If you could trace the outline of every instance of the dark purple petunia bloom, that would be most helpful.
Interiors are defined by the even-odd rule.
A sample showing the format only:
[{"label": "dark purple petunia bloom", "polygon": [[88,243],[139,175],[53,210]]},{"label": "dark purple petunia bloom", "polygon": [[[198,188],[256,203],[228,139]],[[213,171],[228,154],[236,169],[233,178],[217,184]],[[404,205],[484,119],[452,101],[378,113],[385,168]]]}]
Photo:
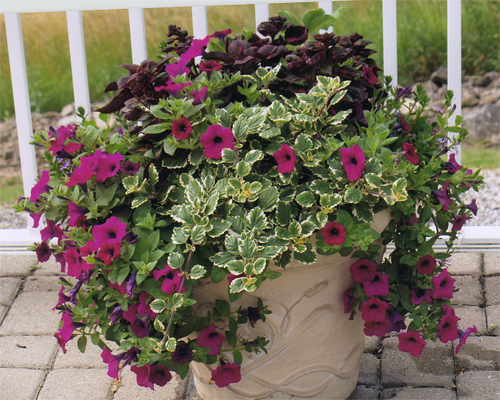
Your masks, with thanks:
[{"label": "dark purple petunia bloom", "polygon": [[249,320],[252,327],[254,327],[256,322],[261,319],[260,318],[259,309],[258,307],[252,307],[250,306],[245,310],[238,312],[242,315],[246,316]]},{"label": "dark purple petunia bloom", "polygon": [[366,66],[363,66],[362,70],[363,74],[363,77],[368,80],[368,82],[372,84],[376,84],[378,83],[378,79],[373,72],[373,69]]},{"label": "dark purple petunia bloom", "polygon": [[133,233],[134,232],[128,232],[124,237],[125,240],[130,243],[134,243],[138,241],[138,235]]},{"label": "dark purple petunia bloom", "polygon": [[352,181],[356,180],[360,178],[365,167],[365,158],[364,154],[362,150],[358,145],[355,145],[350,148],[343,148],[339,150],[341,155],[343,166],[347,175],[348,180]]},{"label": "dark purple petunia bloom", "polygon": [[403,319],[399,313],[396,309],[394,309],[390,318],[390,322],[391,324],[387,331],[387,333],[392,332],[398,332],[402,330],[406,329],[406,325]]},{"label": "dark purple petunia bloom", "polygon": [[211,35],[208,37],[213,38],[218,38],[221,43],[224,42],[225,38],[234,31],[231,29],[225,29],[227,30],[220,31],[216,31]]},{"label": "dark purple petunia bloom", "polygon": [[354,292],[354,288],[350,288],[345,291],[343,295],[344,303],[344,313],[348,313],[352,312],[353,308],[353,306],[355,303]]},{"label": "dark purple petunia bloom", "polygon": [[52,220],[47,219],[47,226],[43,229],[40,231],[41,239],[45,242],[52,239],[53,238],[57,238],[58,240],[59,245],[61,241],[64,237],[65,239],[64,230],[59,226],[61,225],[57,224]]},{"label": "dark purple petunia bloom", "polygon": [[149,375],[149,380],[151,383],[156,384],[162,387],[166,385],[172,378],[170,371],[167,366],[163,365],[153,364],[155,365],[151,365]]},{"label": "dark purple petunia bloom", "polygon": [[409,86],[404,87],[406,88],[398,88],[396,93],[395,100],[397,101],[401,98],[412,94],[412,88]]},{"label": "dark purple petunia bloom", "polygon": [[423,303],[421,302],[425,299],[427,303],[428,303],[432,301],[432,295],[433,291],[430,289],[416,288],[418,289],[411,289],[410,292],[410,302],[417,305]]},{"label": "dark purple petunia bloom", "polygon": [[238,383],[241,379],[240,365],[233,363],[227,363],[219,366],[212,373],[212,379],[216,384],[219,388],[226,387],[232,383]]},{"label": "dark purple petunia bloom", "polygon": [[355,112],[354,120],[360,123],[361,125],[365,126],[369,125],[368,124],[364,115],[364,110],[363,106],[361,102],[358,102],[354,104],[354,108]]},{"label": "dark purple petunia bloom", "polygon": [[391,323],[389,320],[385,320],[381,321],[366,321],[364,324],[364,332],[366,336],[376,336],[383,337],[387,332],[389,328],[390,330]]},{"label": "dark purple petunia bloom", "polygon": [[187,139],[192,131],[192,126],[189,120],[185,117],[181,117],[181,118],[172,122],[172,134],[177,140]]},{"label": "dark purple petunia bloom", "polygon": [[234,144],[234,137],[233,133],[229,128],[225,128],[218,124],[216,125],[212,125],[208,127],[207,132],[201,135],[200,140],[205,150],[205,155],[207,158],[218,159],[222,158],[222,150],[226,148],[233,150],[235,149]]},{"label": "dark purple petunia bloom", "polygon": [[422,257],[417,261],[417,272],[420,274],[425,274],[429,275],[433,273],[437,263],[436,259],[430,255],[426,255]]},{"label": "dark purple petunia bloom", "polygon": [[435,190],[431,192],[435,195],[439,202],[443,204],[443,209],[442,207],[443,212],[448,210],[448,206],[451,204],[452,200],[447,197],[447,190],[450,184],[449,182],[445,182],[445,186],[444,184],[442,191]]},{"label": "dark purple petunia bloom", "polygon": [[123,311],[121,306],[117,306],[109,316],[111,323],[115,324],[119,322],[123,315]]},{"label": "dark purple petunia bloom", "polygon": [[223,68],[223,64],[221,64],[215,61],[215,60],[211,60],[207,62],[201,62],[200,61],[199,66],[202,71],[209,72],[221,70]]},{"label": "dark purple petunia bloom", "polygon": [[345,240],[346,231],[344,227],[340,224],[334,221],[332,221],[322,228],[322,234],[324,238],[326,244],[333,246],[334,245],[341,245]]},{"label": "dark purple petunia bloom", "polygon": [[458,354],[461,347],[465,344],[467,339],[471,333],[476,333],[477,331],[476,325],[472,327],[468,327],[465,332],[459,329],[457,330],[459,338],[459,343],[457,344],[455,352]]},{"label": "dark purple petunia bloom", "polygon": [[477,216],[478,208],[476,203],[476,199],[472,199],[471,203],[465,208],[469,209],[475,216]]},{"label": "dark purple petunia bloom", "polygon": [[42,171],[41,175],[37,183],[32,187],[30,196],[29,201],[31,202],[35,202],[39,199],[41,194],[45,193],[52,189],[52,187],[48,185],[48,183],[50,179],[50,175],[49,171],[44,170],[46,171]]},{"label": "dark purple petunia bloom", "polygon": [[404,118],[400,115],[398,115],[399,120],[402,128],[405,130],[409,133],[411,133],[410,127]]},{"label": "dark purple petunia bloom", "polygon": [[464,213],[460,215],[461,216],[456,215],[452,223],[452,230],[457,231],[458,231],[461,229],[468,219],[466,214]]},{"label": "dark purple petunia bloom", "polygon": [[405,352],[409,353],[416,357],[420,356],[426,343],[424,339],[420,337],[418,333],[414,331],[405,332],[398,334],[399,344],[399,350]]},{"label": "dark purple petunia bloom", "polygon": [[51,255],[51,250],[47,243],[46,242],[42,242],[38,247],[37,245],[36,252],[35,250],[39,262],[45,262],[49,260]]},{"label": "dark purple petunia bloom", "polygon": [[175,351],[172,354],[172,359],[178,364],[184,364],[191,361],[192,359],[192,351],[188,344],[182,341],[178,341],[176,347]]},{"label": "dark purple petunia bloom", "polygon": [[155,299],[151,296],[145,291],[144,291],[140,294],[139,299],[140,302],[137,308],[137,312],[142,316],[146,316],[151,318],[155,318],[158,314],[156,313],[151,310],[150,304]]},{"label": "dark purple petunia bloom", "polygon": [[208,327],[201,330],[197,339],[197,343],[199,346],[211,348],[209,355],[217,355],[221,346],[223,341],[225,340],[225,336],[217,332],[215,325],[213,324]]},{"label": "dark purple petunia bloom", "polygon": [[386,320],[387,316],[387,312],[389,308],[389,304],[383,301],[376,297],[373,297],[362,303],[360,310],[362,313],[362,318],[365,322],[370,321],[382,321]]},{"label": "dark purple petunia bloom", "polygon": [[278,172],[281,174],[292,172],[294,170],[295,166],[296,157],[292,148],[287,144],[282,143],[280,150],[276,151],[273,156],[278,164]]},{"label": "dark purple petunia bloom", "polygon": [[104,363],[108,364],[108,375],[116,380],[120,379],[119,378],[119,374],[120,362],[124,361],[122,367],[124,367],[138,360],[138,356],[141,352],[135,347],[133,347],[126,352],[121,353],[114,356],[109,348],[105,347],[101,353],[101,356]]},{"label": "dark purple petunia bloom", "polygon": [[450,276],[446,268],[437,276],[432,278],[432,283],[434,288],[432,296],[436,299],[451,299],[453,296],[453,292],[455,279]]},{"label": "dark purple petunia bloom", "polygon": [[[126,294],[127,294],[131,297],[133,297],[134,291],[136,284],[136,280],[137,272],[133,272],[135,273],[132,273],[129,279],[127,280],[126,285]],[[146,293],[146,294],[148,293],[144,292],[142,293]]]},{"label": "dark purple petunia bloom", "polygon": [[127,160],[124,164],[120,166],[119,172],[125,173],[127,174],[134,175],[138,171],[140,167],[140,163],[135,163],[129,160]]},{"label": "dark purple petunia bloom", "polygon": [[441,342],[446,343],[449,341],[452,341],[458,338],[457,324],[459,320],[459,318],[453,315],[446,313],[442,318],[439,324],[439,328],[438,332],[439,338]]},{"label": "dark purple petunia bloom", "polygon": [[97,248],[100,248],[105,242],[112,243],[121,243],[122,239],[126,234],[126,228],[127,224],[123,222],[116,216],[112,216],[104,223],[99,225],[95,225],[92,230],[92,233],[94,237]]},{"label": "dark purple petunia bloom", "polygon": [[462,167],[455,159],[455,154],[453,153],[451,154],[450,154],[448,162],[447,161],[444,165],[444,169],[451,173],[453,173],[457,172],[462,169]]},{"label": "dark purple petunia bloom", "polygon": [[408,160],[411,164],[418,165],[420,160],[414,149],[414,145],[406,142],[404,142],[403,145],[404,155]]},{"label": "dark purple petunia bloom", "polygon": [[154,385],[149,379],[150,372],[150,368],[151,368],[149,364],[146,364],[140,367],[136,365],[131,366],[131,371],[133,371],[136,375],[136,380],[138,385],[144,387],[151,388],[149,389],[154,390]]},{"label": "dark purple petunia bloom", "polygon": [[83,227],[86,220],[86,215],[89,210],[87,208],[83,208],[79,207],[73,203],[72,202],[68,202],[68,214],[69,218],[68,225],[71,227]]},{"label": "dark purple petunia bloom", "polygon": [[369,281],[363,281],[362,284],[364,292],[367,297],[379,296],[383,297],[389,295],[389,275],[384,274],[376,272],[373,280]]},{"label": "dark purple petunia bloom", "polygon": [[353,281],[357,283],[362,283],[365,281],[373,281],[375,277],[377,270],[377,263],[373,262],[366,259],[360,259],[351,265],[349,269],[351,273]]},{"label": "dark purple petunia bloom", "polygon": [[208,89],[207,87],[203,87],[199,90],[201,91],[194,91],[196,90],[191,91],[190,95],[194,97],[193,105],[198,105],[202,102],[206,100]]},{"label": "dark purple petunia bloom", "polygon": [[76,299],[80,289],[83,285],[84,281],[82,276],[82,280],[78,280],[71,290],[69,290],[68,294],[69,300],[71,303],[76,304]]}]

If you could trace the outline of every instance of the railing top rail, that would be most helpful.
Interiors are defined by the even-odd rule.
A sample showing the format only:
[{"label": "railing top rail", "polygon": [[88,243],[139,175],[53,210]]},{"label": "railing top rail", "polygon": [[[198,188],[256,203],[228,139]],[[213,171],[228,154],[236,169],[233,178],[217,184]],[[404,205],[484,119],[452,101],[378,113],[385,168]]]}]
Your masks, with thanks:
[{"label": "railing top rail", "polygon": [[312,2],[315,0],[183,0],[181,4],[178,0],[142,0],[139,2],[136,0],[87,0],[83,1],[79,0],[18,0],[14,1],[0,1],[0,13],[21,13],[44,12],[75,11],[100,10],[123,9],[146,8],[158,8],[200,6],[233,5],[271,3],[280,3],[284,2],[288,3],[299,2]]}]

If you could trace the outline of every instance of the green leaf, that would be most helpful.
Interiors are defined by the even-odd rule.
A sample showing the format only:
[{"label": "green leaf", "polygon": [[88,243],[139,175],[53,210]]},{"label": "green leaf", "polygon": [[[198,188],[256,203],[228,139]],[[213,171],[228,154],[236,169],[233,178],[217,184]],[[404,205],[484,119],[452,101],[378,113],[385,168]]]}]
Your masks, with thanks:
[{"label": "green leaf", "polygon": [[243,273],[244,271],[245,265],[243,261],[241,260],[236,260],[232,259],[234,260],[228,262],[227,265],[228,270],[234,275],[239,275]]},{"label": "green leaf", "polygon": [[236,169],[236,171],[239,176],[243,177],[249,174],[251,170],[251,167],[249,163],[244,160],[242,160],[238,162]]},{"label": "green leaf", "polygon": [[297,151],[305,153],[306,152],[310,150],[311,150],[313,144],[311,139],[306,135],[304,134],[300,134],[297,138],[295,142],[295,147]]},{"label": "green leaf", "polygon": [[166,302],[162,299],[155,299],[150,303],[150,307],[152,311],[158,314],[162,313],[165,310],[166,306]]},{"label": "green leaf", "polygon": [[171,239],[174,244],[182,244],[186,243],[189,237],[189,236],[185,234],[182,227],[176,227],[173,229],[173,233]]},{"label": "green leaf", "polygon": [[130,271],[130,265],[126,265],[123,267],[119,269],[117,276],[117,284],[121,285],[127,277]]},{"label": "green leaf", "polygon": [[157,182],[158,184],[159,177],[158,172],[154,164],[151,164],[149,167],[148,171],[149,173],[149,182],[152,186],[156,185]]},{"label": "green leaf", "polygon": [[137,197],[135,198],[134,198],[131,204],[131,208],[134,209],[140,207],[140,206],[148,201],[148,197]]},{"label": "green leaf", "polygon": [[303,207],[309,207],[313,206],[316,202],[316,198],[312,192],[303,192],[296,196],[296,202],[302,206]]},{"label": "green leaf", "polygon": [[250,164],[252,164],[262,159],[264,156],[263,152],[259,150],[254,150],[256,149],[249,151],[245,156],[245,161]]},{"label": "green leaf", "polygon": [[176,338],[170,337],[165,344],[165,346],[166,350],[170,352],[174,352],[176,348],[177,344],[177,342]]},{"label": "green leaf", "polygon": [[271,129],[267,129],[261,132],[260,133],[260,137],[264,138],[265,139],[269,139],[280,135],[281,134],[281,130],[278,128],[269,128]]},{"label": "green leaf", "polygon": [[202,266],[198,264],[191,268],[190,275],[191,279],[199,279],[203,277],[206,273],[207,272],[205,268]]},{"label": "green leaf", "polygon": [[196,225],[192,230],[191,237],[192,242],[196,245],[201,245],[204,243],[205,239],[205,234],[206,232],[204,227]]},{"label": "green leaf", "polygon": [[225,163],[234,163],[236,160],[236,154],[234,150],[233,149],[225,148],[222,151],[222,158]]},{"label": "green leaf", "polygon": [[183,304],[184,295],[180,293],[174,293],[170,299],[169,299],[167,304],[167,308],[172,310],[180,308]]},{"label": "green leaf", "polygon": [[244,140],[246,137],[248,129],[248,127],[245,120],[238,119],[234,124],[233,127],[233,134],[236,140]]},{"label": "green leaf", "polygon": [[230,306],[228,302],[221,300],[216,300],[216,306],[217,312],[218,310],[221,315],[228,315],[230,312]]},{"label": "green leaf", "polygon": [[392,195],[395,199],[398,202],[402,202],[406,200],[408,196],[406,189],[407,185],[407,182],[405,178],[398,178],[392,185],[391,191]]},{"label": "green leaf", "polygon": [[213,238],[219,237],[221,235],[232,225],[229,221],[223,221],[219,219],[213,219],[211,222],[212,228],[208,233],[209,236]]},{"label": "green leaf", "polygon": [[168,258],[168,264],[171,268],[176,269],[178,269],[182,267],[184,262],[184,257],[181,253],[175,252],[171,252]]},{"label": "green leaf", "polygon": [[149,248],[149,251],[155,250],[157,248],[160,238],[160,232],[159,230],[155,230],[148,236],[146,240],[148,244]]},{"label": "green leaf", "polygon": [[381,181],[378,175],[377,175],[373,173],[369,173],[364,175],[365,179],[370,187],[379,189],[378,188],[381,186]]},{"label": "green leaf", "polygon": [[263,246],[259,253],[259,256],[265,259],[272,259],[279,255],[282,251],[282,247],[278,246]]},{"label": "green leaf", "polygon": [[159,123],[161,124],[150,125],[145,128],[142,132],[142,133],[147,134],[157,134],[162,133],[171,128],[171,123]]},{"label": "green leaf", "polygon": [[256,260],[254,264],[254,273],[256,274],[260,274],[264,271],[267,266],[267,260],[263,258],[260,258]]},{"label": "green leaf", "polygon": [[221,267],[226,267],[230,261],[234,260],[234,255],[228,252],[220,252],[210,257],[210,259],[216,266]]},{"label": "green leaf", "polygon": [[276,207],[279,194],[278,190],[273,186],[271,186],[266,189],[260,193],[258,203],[259,207],[265,212],[266,212],[270,211]]},{"label": "green leaf", "polygon": [[77,341],[77,346],[80,352],[83,353],[85,352],[87,343],[87,336],[83,335],[84,336],[80,336]]},{"label": "green leaf", "polygon": [[363,199],[363,195],[361,191],[358,189],[351,187],[347,187],[347,188],[344,195],[344,199],[345,203],[358,203]]},{"label": "green leaf", "polygon": [[242,353],[240,351],[236,350],[233,352],[234,362],[235,364],[241,365],[243,361]]},{"label": "green leaf", "polygon": [[227,275],[224,269],[214,266],[211,271],[211,279],[213,282],[214,283],[219,283],[223,281],[226,277]]},{"label": "green leaf", "polygon": [[248,238],[244,238],[246,239],[239,239],[238,242],[238,248],[241,256],[245,259],[251,259],[256,256],[257,251],[257,247],[256,242]]},{"label": "green leaf", "polygon": [[250,229],[255,229],[261,231],[267,228],[267,221],[266,217],[264,213],[259,207],[254,207],[250,212],[247,217],[247,227]]}]

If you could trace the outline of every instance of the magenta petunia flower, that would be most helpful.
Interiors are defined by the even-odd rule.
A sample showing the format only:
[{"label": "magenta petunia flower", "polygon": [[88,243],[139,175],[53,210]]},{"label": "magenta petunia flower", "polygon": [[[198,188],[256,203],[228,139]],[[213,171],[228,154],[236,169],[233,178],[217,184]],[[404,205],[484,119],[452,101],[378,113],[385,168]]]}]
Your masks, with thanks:
[{"label": "magenta petunia flower", "polygon": [[459,164],[458,163],[455,158],[455,154],[453,153],[451,153],[449,157],[449,159],[444,165],[444,169],[449,172],[451,173],[455,173],[462,169],[463,167]]},{"label": "magenta petunia flower", "polygon": [[93,226],[92,232],[97,248],[100,248],[105,242],[112,243],[121,243],[122,239],[126,234],[126,228],[127,224],[123,222],[116,216],[111,216],[105,223]]},{"label": "magenta petunia flower", "polygon": [[363,73],[363,77],[368,80],[368,82],[372,84],[376,84],[378,83],[378,79],[373,72],[373,69],[369,67],[365,66],[364,65],[362,69]]},{"label": "magenta petunia flower", "polygon": [[66,237],[64,234],[64,230],[61,228],[59,224],[57,224],[52,220],[47,219],[47,226],[40,231],[41,239],[45,242],[52,239],[53,238],[57,238],[58,240],[58,244],[60,244],[61,240]]},{"label": "magenta petunia flower", "polygon": [[184,364],[191,361],[192,359],[192,351],[188,344],[182,341],[178,341],[176,347],[175,351],[172,354],[172,359],[178,364]]},{"label": "magenta petunia flower", "polygon": [[278,164],[278,173],[283,174],[288,173],[294,170],[295,166],[296,157],[292,148],[287,144],[282,143],[280,150],[276,151],[273,156]]},{"label": "magenta petunia flower", "polygon": [[212,379],[216,384],[219,388],[226,387],[232,383],[238,383],[241,379],[240,365],[233,363],[228,363],[221,365],[212,372]]},{"label": "magenta petunia flower", "polygon": [[362,303],[360,309],[362,313],[362,318],[365,322],[370,321],[382,321],[386,320],[387,316],[387,311],[390,307],[389,304],[383,301],[376,297],[373,297]]},{"label": "magenta petunia flower", "polygon": [[181,83],[179,84],[170,80],[167,82],[167,86],[163,86],[157,87],[156,86],[155,91],[160,91],[164,90],[168,92],[171,96],[175,97],[178,95],[179,91],[183,89],[185,87],[191,86],[192,83],[190,82]]},{"label": "magenta petunia flower", "polygon": [[38,245],[35,251],[39,262],[45,262],[49,260],[51,255],[51,250],[47,243],[43,242],[39,245]]},{"label": "magenta petunia flower", "polygon": [[345,291],[343,295],[344,303],[344,313],[348,313],[352,312],[353,308],[353,306],[355,303],[354,292],[354,288],[350,288]]},{"label": "magenta petunia flower", "polygon": [[367,297],[379,296],[383,297],[389,295],[389,275],[383,274],[375,271],[375,276],[373,280],[370,281],[366,280],[362,282],[364,292]]},{"label": "magenta petunia flower", "polygon": [[446,313],[441,320],[439,324],[439,328],[438,332],[439,338],[441,342],[446,343],[449,341],[452,341],[458,338],[457,324],[459,320],[459,318],[450,314]]},{"label": "magenta petunia flower", "polygon": [[120,164],[124,157],[121,153],[117,153],[112,155],[105,153],[98,159],[95,169],[95,173],[96,181],[101,183],[105,181],[107,178],[115,176],[118,172],[120,168]]},{"label": "magenta petunia flower", "polygon": [[59,306],[71,300],[70,299],[64,292],[65,288],[62,284],[61,286],[58,295],[58,299],[57,304],[52,308],[53,312]]},{"label": "magenta petunia flower", "polygon": [[218,38],[220,42],[224,42],[225,38],[234,30],[230,29],[225,29],[227,30],[219,31],[215,31],[214,34],[213,34],[208,37],[213,38]]},{"label": "magenta petunia flower", "polygon": [[97,164],[98,161],[103,154],[101,151],[97,150],[93,155],[82,157],[80,161],[80,166],[76,168],[71,175],[66,185],[67,187],[71,187],[77,184],[84,184],[88,182],[92,177],[94,175]]},{"label": "magenta petunia flower", "polygon": [[458,354],[461,347],[465,344],[467,339],[470,335],[472,333],[476,333],[477,331],[476,325],[472,327],[468,327],[465,332],[459,329],[457,330],[459,338],[459,343],[457,344],[455,352]]},{"label": "magenta petunia flower", "polygon": [[61,126],[55,131],[51,127],[49,134],[49,138],[51,141],[51,145],[48,151],[54,154],[63,151],[67,153],[67,154],[71,154],[78,150],[82,147],[82,143],[69,142],[65,144],[66,140],[69,139],[74,138],[77,129],[77,125],[72,126],[70,123],[66,126]]},{"label": "magenta petunia flower", "polygon": [[162,277],[165,277],[162,285],[162,289],[164,293],[169,294],[184,292],[186,288],[183,284],[181,288],[182,278],[179,271],[170,267],[169,265],[165,265],[163,270],[156,269],[152,271],[154,279],[158,280]]},{"label": "magenta petunia flower", "polygon": [[433,273],[437,263],[436,259],[430,255],[426,255],[422,257],[417,261],[417,272],[420,274],[425,274],[429,275]]},{"label": "magenta petunia flower", "polygon": [[35,228],[39,227],[39,223],[41,218],[43,214],[41,213],[31,213],[29,214],[33,221],[33,228]]},{"label": "magenta petunia flower", "polygon": [[181,118],[172,122],[172,134],[177,140],[187,139],[192,131],[192,126],[189,120],[185,117],[181,117]]},{"label": "magenta petunia flower", "polygon": [[68,214],[69,218],[68,225],[71,227],[83,227],[86,220],[86,214],[89,210],[85,208],[78,207],[78,206],[71,202],[68,202]]},{"label": "magenta petunia flower", "polygon": [[146,364],[140,367],[138,365],[134,365],[130,368],[136,375],[136,380],[138,385],[144,387],[151,388],[149,389],[154,390],[154,384],[149,380],[150,368],[150,364]]},{"label": "magenta petunia flower", "polygon": [[215,325],[213,324],[208,327],[201,330],[197,339],[197,343],[199,346],[211,348],[209,355],[217,355],[221,346],[223,341],[225,340],[225,336],[217,332]]},{"label": "magenta petunia flower", "polygon": [[120,379],[118,375],[120,366],[120,362],[123,361],[123,366],[129,365],[132,362],[138,360],[138,354],[141,352],[135,347],[133,347],[126,352],[121,353],[114,356],[106,346],[101,353],[102,358],[104,363],[108,364],[108,376],[109,376],[117,380]]},{"label": "magenta petunia flower", "polygon": [[203,54],[204,48],[208,45],[210,38],[210,36],[206,36],[205,38],[201,39],[194,39],[191,44],[191,45],[187,51],[181,55],[181,62],[183,61],[185,63],[190,60],[194,58]]},{"label": "magenta petunia flower", "polygon": [[433,291],[429,289],[416,288],[418,289],[411,289],[410,292],[410,302],[417,305],[423,303],[421,302],[425,299],[428,304],[432,301],[432,296],[431,298]]},{"label": "magenta petunia flower", "polygon": [[419,158],[415,151],[414,146],[415,145],[405,142],[403,144],[404,155],[408,160],[411,164],[419,165]]},{"label": "magenta petunia flower", "polygon": [[154,298],[151,296],[145,291],[144,291],[140,294],[139,299],[140,303],[137,308],[137,312],[142,316],[146,316],[151,318],[155,318],[158,314],[151,310],[150,305]]},{"label": "magenta petunia flower", "polygon": [[399,120],[402,128],[408,132],[411,133],[410,127],[403,117],[400,115],[398,115]]},{"label": "magenta petunia flower", "polygon": [[365,158],[364,154],[362,150],[358,145],[355,145],[350,148],[343,148],[339,150],[341,155],[342,162],[349,181],[353,181],[360,178],[365,167]]},{"label": "magenta petunia flower", "polygon": [[[135,286],[136,286],[137,271],[131,274],[129,278],[126,282],[126,294],[132,298],[134,295]],[[138,309],[139,313],[141,312]],[[141,301],[141,297],[139,300]],[[141,305],[140,303],[139,308]]]},{"label": "magenta petunia flower", "polygon": [[31,202],[35,202],[39,199],[41,194],[45,193],[52,189],[53,188],[48,185],[48,183],[50,179],[50,175],[49,171],[44,170],[41,174],[39,179],[37,183],[32,187],[29,200]]},{"label": "magenta petunia flower", "polygon": [[119,172],[125,173],[127,174],[134,175],[138,171],[140,167],[140,163],[135,163],[129,160],[127,160],[124,164],[120,166]]},{"label": "magenta petunia flower", "polygon": [[324,238],[326,244],[333,246],[334,245],[341,245],[345,240],[346,231],[344,227],[340,224],[334,221],[332,221],[322,228],[322,234]]},{"label": "magenta petunia flower", "polygon": [[365,281],[373,281],[377,270],[377,264],[371,261],[364,259],[360,259],[351,265],[349,269],[351,273],[353,281],[357,283],[362,283]]},{"label": "magenta petunia flower", "polygon": [[420,337],[418,333],[414,331],[405,332],[398,334],[399,344],[399,350],[405,352],[409,353],[416,357],[420,356],[426,343],[424,339]]},{"label": "magenta petunia flower", "polygon": [[223,68],[223,64],[218,63],[214,60],[211,60],[207,62],[200,62],[199,66],[202,71],[209,72],[215,71],[219,70]]},{"label": "magenta petunia flower", "polygon": [[186,67],[185,63],[178,61],[180,62],[169,64],[165,67],[165,71],[172,77],[176,77],[176,76],[189,73],[189,69],[190,68]]},{"label": "magenta petunia flower", "polygon": [[391,326],[391,322],[388,320],[385,320],[381,321],[366,321],[364,324],[364,332],[366,336],[376,336],[383,337]]},{"label": "magenta petunia flower", "polygon": [[207,87],[203,87],[199,90],[201,91],[194,91],[196,90],[191,91],[190,95],[194,97],[193,105],[198,105],[202,102],[206,100],[208,89]]},{"label": "magenta petunia flower", "polygon": [[120,284],[114,283],[109,282],[109,286],[114,289],[118,291],[123,297],[126,293],[127,295],[126,283],[125,281]]},{"label": "magenta petunia flower", "polygon": [[65,354],[66,352],[65,345],[71,338],[74,331],[78,326],[73,322],[71,316],[68,311],[62,314],[62,320],[63,324],[59,332],[54,335],[58,341],[58,343],[62,349]]},{"label": "magenta petunia flower", "polygon": [[216,125],[212,125],[208,127],[207,132],[201,135],[200,140],[205,150],[205,155],[207,158],[218,159],[222,158],[222,150],[226,148],[234,150],[234,136],[232,132],[229,128],[224,128],[218,124]]},{"label": "magenta petunia flower", "polygon": [[446,268],[437,276],[432,278],[432,283],[434,288],[432,296],[436,299],[451,299],[453,296],[453,292],[455,279],[450,276]]},{"label": "magenta petunia flower", "polygon": [[445,186],[444,184],[442,191],[435,190],[431,192],[435,195],[439,202],[443,204],[443,209],[442,207],[443,212],[448,210],[448,206],[451,204],[452,200],[447,197],[447,190],[449,186],[450,182],[445,182]]},{"label": "magenta petunia flower", "polygon": [[452,223],[452,230],[457,231],[458,231],[461,229],[468,219],[466,214],[464,213],[459,216],[458,215],[456,216],[455,217]]},{"label": "magenta petunia flower", "polygon": [[114,324],[117,324],[123,316],[123,310],[121,306],[117,306],[109,316],[110,322]]},{"label": "magenta petunia flower", "polygon": [[119,257],[121,253],[120,243],[114,242],[112,243],[108,242],[104,242],[97,252],[97,257],[100,261],[104,262],[106,266],[110,266],[112,264],[113,260]]}]

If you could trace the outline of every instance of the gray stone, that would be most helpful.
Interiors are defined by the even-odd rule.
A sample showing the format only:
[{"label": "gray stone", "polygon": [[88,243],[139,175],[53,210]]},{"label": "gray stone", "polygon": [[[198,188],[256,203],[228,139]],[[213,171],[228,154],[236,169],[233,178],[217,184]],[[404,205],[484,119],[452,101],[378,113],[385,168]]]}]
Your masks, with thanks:
[{"label": "gray stone", "polygon": [[8,309],[8,307],[1,305],[0,306],[0,322],[1,322],[7,313]]},{"label": "gray stone", "polygon": [[488,275],[496,274],[500,274],[500,252],[485,252],[484,255],[484,266],[485,274]]},{"label": "gray stone", "polygon": [[37,393],[43,381],[45,373],[43,370],[39,370],[15,368],[0,368],[0,391],[2,400],[35,399]]},{"label": "gray stone", "polygon": [[376,336],[365,336],[364,345],[364,351],[366,352],[373,353],[379,349],[380,345],[380,338]]},{"label": "gray stone", "polygon": [[51,364],[57,348],[57,340],[52,336],[2,336],[0,339],[0,353],[2,356],[0,359],[0,368],[23,368],[38,369],[49,368]]},{"label": "gray stone", "polygon": [[42,292],[34,291],[20,293],[14,302],[9,311],[0,328],[0,335],[53,335],[57,330],[61,317],[58,313],[51,310],[56,304],[58,297],[58,292]]},{"label": "gray stone", "polygon": [[37,263],[36,255],[31,254],[27,255],[0,255],[0,276],[27,276]]},{"label": "gray stone", "polygon": [[486,306],[493,305],[500,305],[500,276],[491,276],[489,277],[485,277],[485,283],[484,281],[485,286],[486,296]]},{"label": "gray stone", "polygon": [[447,68],[442,66],[432,73],[430,78],[432,82],[433,82],[439,86],[443,86],[442,85],[447,83]]},{"label": "gray stone", "polygon": [[359,371],[358,384],[375,386],[379,383],[380,360],[375,355],[367,353],[363,353]]},{"label": "gray stone", "polygon": [[43,263],[39,263],[34,271],[33,275],[35,276],[46,275],[54,275],[59,276],[64,275],[66,275],[61,272],[61,265],[57,262],[55,261],[54,257],[50,257],[49,261]]},{"label": "gray stone", "polygon": [[488,325],[488,332],[491,336],[492,335],[500,336],[500,305],[491,305],[493,306],[486,307],[486,314]]},{"label": "gray stone", "polygon": [[500,371],[468,371],[458,375],[456,380],[457,384],[457,396],[459,400],[474,399],[474,400],[478,399],[492,400],[500,398]]},{"label": "gray stone", "polygon": [[448,272],[452,275],[460,275],[481,274],[481,254],[476,252],[460,252],[458,253],[454,253],[449,260]]},{"label": "gray stone", "polygon": [[489,90],[483,92],[479,100],[479,105],[484,105],[490,103],[496,103],[500,98],[500,90],[497,88]]},{"label": "gray stone", "polygon": [[456,370],[496,370],[500,369],[500,337],[486,336],[472,336],[467,339],[466,344],[461,347],[459,353],[455,357]]},{"label": "gray stone", "polygon": [[472,111],[467,114],[463,126],[466,129],[470,131],[470,140],[490,140],[500,132],[500,107],[497,102],[494,104],[486,104],[482,106],[475,107]]},{"label": "gray stone", "polygon": [[386,387],[410,386],[419,387],[452,387],[454,378],[454,369],[451,343],[447,344],[428,342],[423,351],[421,357],[415,357],[407,353],[400,351],[398,347],[399,340],[395,337],[383,339],[384,351],[382,355],[381,374],[382,385]]},{"label": "gray stone", "polygon": [[456,395],[454,391],[450,389],[442,388],[392,388],[390,389],[385,389],[381,394],[381,399],[388,399],[425,400],[456,400]]},{"label": "gray stone", "polygon": [[472,306],[463,306],[461,307],[455,307],[456,316],[460,318],[459,325],[458,323],[460,329],[464,330],[468,327],[476,326],[478,331],[486,331],[486,318],[485,311],[483,308]]},{"label": "gray stone", "polygon": [[475,93],[473,93],[473,91],[468,90],[464,92],[462,96],[462,106],[465,107],[473,107],[479,104],[479,99]]},{"label": "gray stone", "polygon": [[106,369],[78,369],[62,369],[51,371],[46,378],[37,400],[80,400],[84,399],[101,400],[108,400],[112,399],[111,387],[113,379],[107,376]]},{"label": "gray stone", "polygon": [[368,388],[359,386],[355,388],[355,389],[351,394],[348,400],[365,400],[377,399],[380,391],[374,388]]},{"label": "gray stone", "polygon": [[456,280],[454,284],[455,289],[454,296],[452,299],[452,304],[471,305],[478,306],[482,304],[483,300],[481,292],[481,286],[479,280],[477,276],[454,276]]},{"label": "gray stone", "polygon": [[0,304],[7,306],[10,306],[16,295],[20,285],[22,281],[18,278],[14,277],[2,277],[0,280]]},{"label": "gray stone", "polygon": [[107,365],[103,361],[100,355],[102,351],[99,346],[93,345],[89,339],[84,353],[81,353],[77,345],[77,337],[69,341],[66,345],[66,353],[63,353],[63,349],[59,349],[54,364],[54,369],[73,368],[107,368]]},{"label": "gray stone", "polygon": [[59,292],[61,284],[58,284],[59,278],[58,276],[29,276],[24,284],[23,291],[27,292],[30,291],[55,291]]}]

